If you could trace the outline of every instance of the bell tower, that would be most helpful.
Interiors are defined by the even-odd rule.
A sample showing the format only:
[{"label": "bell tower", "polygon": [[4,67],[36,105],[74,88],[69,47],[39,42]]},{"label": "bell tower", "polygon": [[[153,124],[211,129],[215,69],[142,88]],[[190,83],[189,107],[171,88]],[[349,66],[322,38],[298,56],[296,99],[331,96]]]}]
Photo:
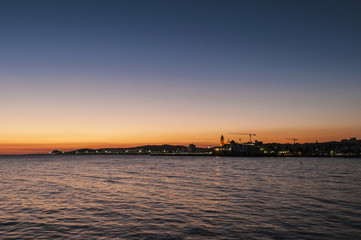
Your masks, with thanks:
[{"label": "bell tower", "polygon": [[220,139],[220,145],[221,147],[224,146],[224,138],[223,133]]}]

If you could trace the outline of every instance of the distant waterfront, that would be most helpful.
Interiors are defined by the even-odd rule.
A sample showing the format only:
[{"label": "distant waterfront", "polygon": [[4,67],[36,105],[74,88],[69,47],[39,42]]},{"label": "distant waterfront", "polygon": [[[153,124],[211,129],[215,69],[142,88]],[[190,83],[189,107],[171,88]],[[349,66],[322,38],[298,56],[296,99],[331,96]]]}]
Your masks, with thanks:
[{"label": "distant waterfront", "polygon": [[308,143],[300,144],[295,142],[294,144],[268,143],[264,143],[259,141],[242,143],[238,143],[234,141],[230,141],[226,143],[221,142],[220,146],[204,148],[198,147],[190,143],[188,147],[180,145],[150,145],[127,148],[114,148],[92,149],[80,149],[72,151],[64,151],[54,150],[49,154],[58,155],[141,155],[164,156],[220,156],[273,157],[357,157],[361,157],[361,140],[357,140],[355,137],[350,139],[345,139],[339,142],[334,141],[321,143]]}]

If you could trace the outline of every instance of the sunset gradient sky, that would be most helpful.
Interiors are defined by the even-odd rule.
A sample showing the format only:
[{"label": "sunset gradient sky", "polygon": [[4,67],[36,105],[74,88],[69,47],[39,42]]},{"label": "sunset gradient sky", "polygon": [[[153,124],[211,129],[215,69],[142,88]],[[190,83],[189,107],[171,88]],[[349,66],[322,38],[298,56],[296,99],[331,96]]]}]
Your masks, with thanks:
[{"label": "sunset gradient sky", "polygon": [[195,144],[199,146],[217,145],[221,134],[230,139],[246,141],[248,137],[229,134],[233,132],[253,132],[257,134],[256,139],[267,142],[293,142],[285,139],[296,137],[301,142],[327,141],[353,137],[361,138],[361,1],[306,1],[216,1],[208,0],[140,1],[136,0],[122,1],[71,1],[5,0],[0,2],[0,154],[45,153],[53,149],[66,150],[87,147],[93,148],[133,146],[147,144]]}]

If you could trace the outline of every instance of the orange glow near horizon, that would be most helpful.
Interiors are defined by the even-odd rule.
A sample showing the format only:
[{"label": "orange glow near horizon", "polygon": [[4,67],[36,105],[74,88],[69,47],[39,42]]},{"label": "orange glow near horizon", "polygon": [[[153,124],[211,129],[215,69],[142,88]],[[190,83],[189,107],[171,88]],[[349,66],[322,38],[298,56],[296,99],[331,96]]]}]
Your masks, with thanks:
[{"label": "orange glow near horizon", "polygon": [[211,87],[207,86],[194,88],[184,87],[174,82],[168,84],[164,82],[160,87],[147,84],[137,86],[117,84],[111,87],[87,85],[83,87],[76,84],[71,85],[69,77],[67,84],[73,87],[64,89],[56,84],[63,82],[56,78],[49,86],[22,85],[21,91],[16,88],[2,89],[3,104],[0,128],[0,154],[47,153],[52,150],[70,150],[82,148],[126,147],[144,145],[172,144],[187,145],[191,143],[201,147],[218,146],[220,137],[223,133],[226,139],[245,142],[249,140],[248,135],[238,136],[229,133],[245,133],[252,132],[258,135],[251,139],[266,142],[292,142],[288,138],[298,138],[300,143],[331,141],[354,137],[361,138],[360,111],[353,111],[359,107],[359,91],[347,92],[347,98],[341,99],[334,98],[329,92],[304,92],[296,92],[290,93],[275,89],[261,89],[244,86],[238,88],[220,84]]},{"label": "orange glow near horizon", "polygon": [[[131,147],[145,145],[160,145],[165,144],[178,145],[182,145],[186,146],[191,143],[195,144],[200,147],[214,146],[218,146],[221,134],[225,135],[225,140],[234,140],[238,143],[240,138],[242,143],[249,141],[249,136],[232,134],[232,132],[248,132],[244,130],[233,131],[229,130],[217,133],[211,132],[200,132],[192,131],[168,133],[164,132],[156,134],[145,132],[143,134],[137,133],[126,135],[116,134],[107,136],[107,139],[103,134],[103,139],[96,139],[96,135],[85,134],[81,135],[78,132],[78,137],[69,137],[69,139],[64,135],[60,137],[53,136],[53,139],[45,134],[35,137],[28,136],[22,140],[13,138],[11,142],[2,137],[0,140],[0,154],[45,154],[53,150],[67,151],[84,148],[90,148],[94,149],[105,148],[114,148]],[[256,140],[266,143],[276,142],[283,143],[290,143],[293,141],[286,138],[299,138],[299,143],[314,142],[339,141],[343,139],[353,137],[360,138],[361,128],[345,128],[343,129],[285,129],[280,129],[251,131],[257,133],[257,136],[252,138],[253,141]]]}]

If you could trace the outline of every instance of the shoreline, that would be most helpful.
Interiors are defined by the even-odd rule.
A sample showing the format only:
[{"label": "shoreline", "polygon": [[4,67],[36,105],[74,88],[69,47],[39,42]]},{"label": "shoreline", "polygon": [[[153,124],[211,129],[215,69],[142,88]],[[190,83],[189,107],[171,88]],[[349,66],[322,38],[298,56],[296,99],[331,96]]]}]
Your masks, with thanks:
[{"label": "shoreline", "polygon": [[312,156],[286,156],[264,155],[223,155],[203,154],[0,154],[0,157],[14,157],[37,156],[141,156],[164,157],[217,157],[221,157],[232,158],[236,157],[243,158],[351,158],[355,159],[360,158],[361,160],[361,156],[324,156],[320,155]]}]

